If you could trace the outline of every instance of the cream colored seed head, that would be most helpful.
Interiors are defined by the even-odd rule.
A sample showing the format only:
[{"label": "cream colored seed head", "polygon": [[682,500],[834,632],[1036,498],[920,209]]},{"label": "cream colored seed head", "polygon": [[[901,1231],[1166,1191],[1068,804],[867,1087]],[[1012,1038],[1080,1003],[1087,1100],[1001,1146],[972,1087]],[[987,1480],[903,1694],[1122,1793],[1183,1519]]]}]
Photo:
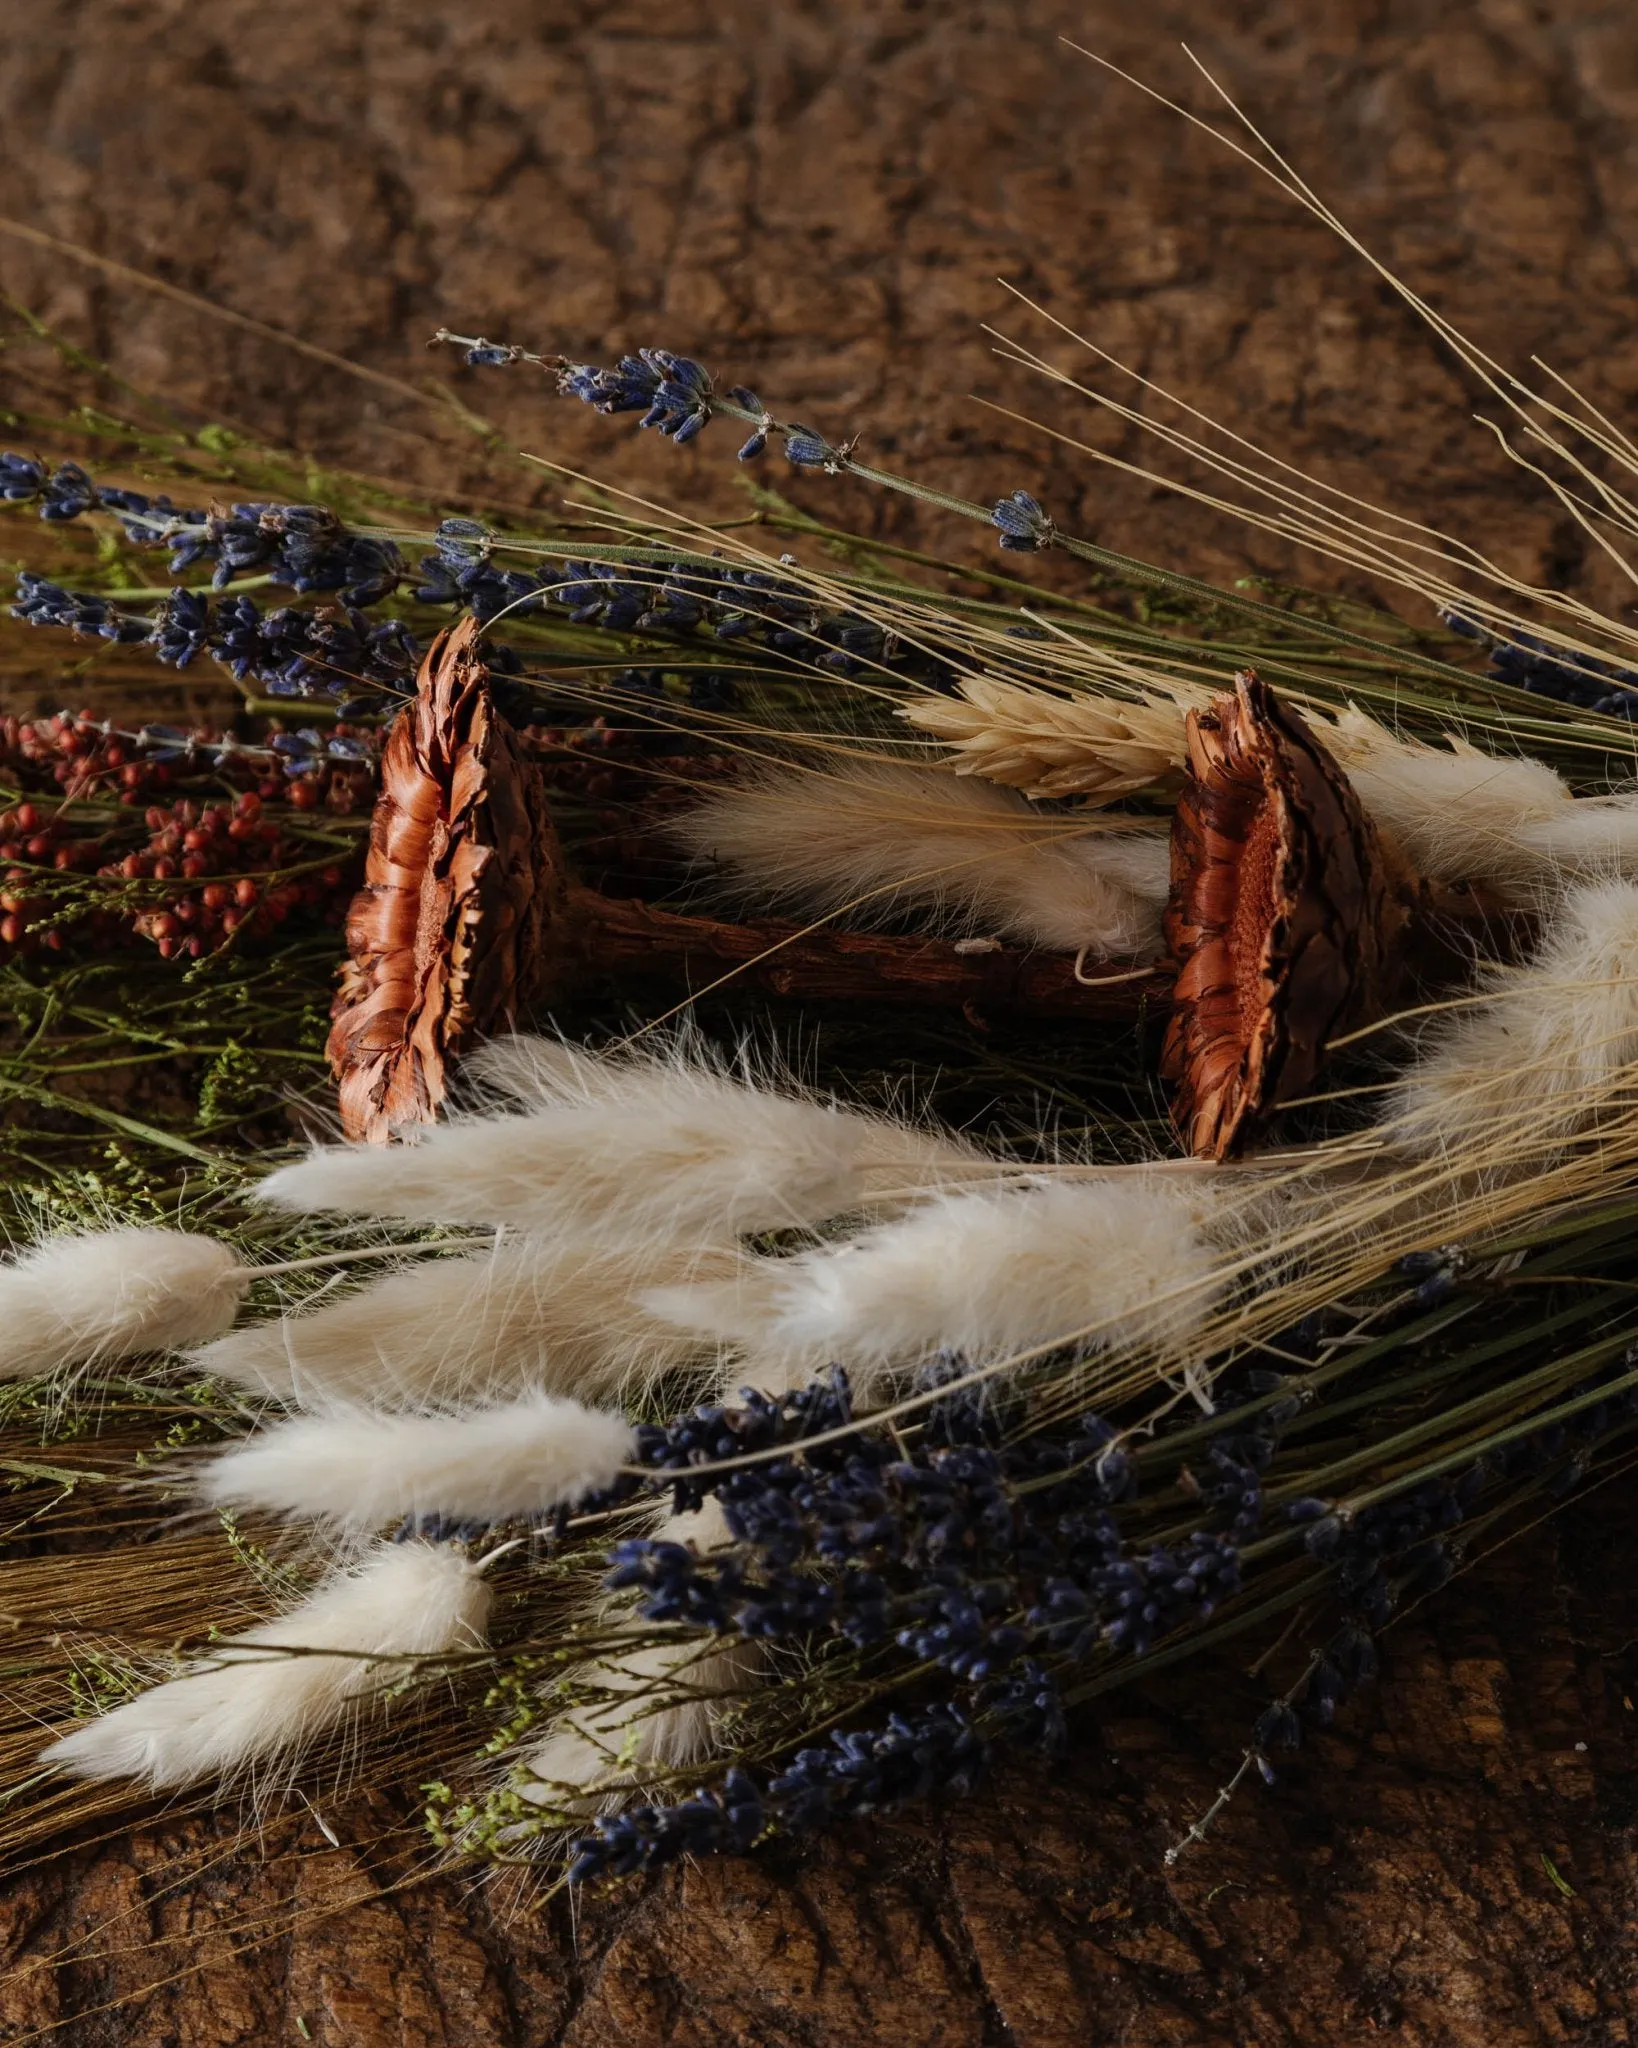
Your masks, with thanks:
[{"label": "cream colored seed head", "polygon": [[960,698],[940,698],[909,706],[901,713],[912,725],[947,742],[955,750],[954,771],[1015,788],[1033,800],[1079,795],[1105,803],[1175,780],[1184,761],[1184,714],[1180,705],[1084,695],[1063,696],[988,677],[964,678]]}]

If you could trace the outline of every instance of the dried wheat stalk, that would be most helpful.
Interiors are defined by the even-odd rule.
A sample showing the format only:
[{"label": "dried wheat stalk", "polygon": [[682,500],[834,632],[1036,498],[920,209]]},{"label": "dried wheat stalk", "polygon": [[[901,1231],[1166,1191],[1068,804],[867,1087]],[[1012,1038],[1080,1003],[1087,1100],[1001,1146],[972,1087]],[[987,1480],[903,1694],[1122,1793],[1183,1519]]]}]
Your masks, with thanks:
[{"label": "dried wheat stalk", "polygon": [[967,677],[960,684],[961,696],[914,703],[901,713],[911,725],[948,743],[954,750],[954,772],[1014,787],[1033,800],[1080,796],[1105,804],[1147,789],[1176,786],[1187,758],[1181,705],[1085,696],[1064,696],[987,677]]}]

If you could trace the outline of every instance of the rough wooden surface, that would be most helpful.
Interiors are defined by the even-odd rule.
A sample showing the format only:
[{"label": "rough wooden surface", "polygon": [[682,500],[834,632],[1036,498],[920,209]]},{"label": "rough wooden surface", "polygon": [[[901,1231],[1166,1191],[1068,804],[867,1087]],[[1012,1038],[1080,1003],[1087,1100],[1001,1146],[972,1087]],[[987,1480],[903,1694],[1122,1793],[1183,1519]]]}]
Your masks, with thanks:
[{"label": "rough wooden surface", "polygon": [[[545,456],[656,492],[731,500],[730,426],[713,427],[687,452],[542,395],[530,372],[469,374],[423,345],[438,324],[594,357],[646,342],[681,348],[835,435],[864,432],[864,454],[983,498],[1026,485],[1067,525],[1203,571],[1243,566],[1244,535],[971,402],[973,392],[1130,455],[1133,436],[992,356],[986,319],[1092,367],[1015,305],[998,276],[1169,388],[1357,489],[1480,541],[1506,562],[1573,575],[1586,551],[1470,421],[1472,392],[1361,261],[1220,148],[1059,42],[1065,34],[1223,121],[1177,44],[1185,37],[1378,254],[1509,362],[1539,351],[1617,406],[1638,387],[1638,325],[1632,318],[1638,216],[1638,29],[1624,0],[1163,0],[1139,10],[1101,0],[678,0],[661,10],[620,0],[294,0],[275,10],[244,0],[37,0],[0,46],[0,210],[396,376],[442,376]],[[401,464],[404,405],[394,395],[3,236],[4,283],[131,376],[310,444]],[[850,484],[810,477],[791,487],[803,505],[961,545],[965,528]]]},{"label": "rough wooden surface", "polygon": [[[1629,421],[1638,380],[1638,28],[1629,6],[1584,0],[1156,0],[1154,5],[681,0],[665,9],[493,0],[173,4],[173,0],[41,0],[0,48],[0,210],[398,376],[441,376],[553,459],[693,504],[734,502],[722,429],[681,454],[502,378],[483,383],[419,350],[438,323],[585,353],[654,342],[690,351],[834,433],[863,429],[872,455],[981,498],[1026,485],[1079,530],[1207,574],[1318,567],[966,401],[977,390],[1129,456],[1125,433],[987,357],[983,318],[1041,337],[992,281],[1000,272],[1153,377],[1343,484],[1460,531],[1528,574],[1614,585],[1470,419],[1469,390],[1364,267],[1255,177],[1054,42],[1065,31],[1205,107],[1175,41],[1186,34],[1369,243],[1502,358],[1544,353]],[[1016,1775],[963,1808],[753,1860],[700,1866],[568,1912],[445,1881],[398,1890],[375,1813],[350,1807],[259,1841],[181,1821],[15,1881],[0,1904],[0,2040],[171,2048],[309,2040],[342,2048],[705,2048],[1053,2048],[1108,2043],[1250,2048],[1381,2040],[1412,2048],[1625,2043],[1635,2020],[1637,1548],[1616,1489],[1461,1581],[1390,1636],[1384,1679],[1268,1793],[1247,1794],[1171,1880],[1159,1858],[1230,1765],[1258,1694],[1234,1668],[1118,1702],[1060,1772]],[[384,469],[435,460],[400,434],[409,403],[3,235],[0,280],[142,383]],[[790,493],[810,509],[956,548],[984,541],[846,485],[800,478]],[[477,474],[471,446],[443,436],[443,475]]]}]

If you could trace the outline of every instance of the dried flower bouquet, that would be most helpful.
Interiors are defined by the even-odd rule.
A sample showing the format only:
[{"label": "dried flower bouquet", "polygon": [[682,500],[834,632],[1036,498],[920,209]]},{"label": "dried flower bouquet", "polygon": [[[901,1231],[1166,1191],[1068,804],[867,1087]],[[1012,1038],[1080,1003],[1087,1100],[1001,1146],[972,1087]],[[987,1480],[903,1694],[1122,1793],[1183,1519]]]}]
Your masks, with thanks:
[{"label": "dried flower bouquet", "polygon": [[[173,451],[109,433],[112,472],[198,486],[203,505],[8,454],[0,488],[57,545],[95,527],[116,561],[166,547],[174,588],[31,566],[14,611],[129,661],[212,662],[243,691],[239,717],[191,726],[90,712],[7,724],[5,975],[20,1026],[4,1049],[8,1087],[54,1119],[39,1135],[8,1124],[14,1256],[0,1271],[6,1430],[26,1526],[90,1548],[97,1500],[145,1475],[133,1520],[193,1507],[146,1634],[146,1545],[65,1632],[37,1559],[1,1560],[27,1671],[7,1752],[39,1798],[7,1803],[0,1839],[49,1841],[96,1786],[276,1788],[367,1732],[372,1770],[420,1772],[434,1838],[452,1853],[543,1858],[580,1882],[969,1786],[999,1746],[1051,1752],[1087,1701],[1158,1663],[1247,1639],[1275,1661],[1234,1785],[1372,1676],[1380,1632],[1541,1503],[1622,1462],[1638,1415],[1638,1319],[1625,1278],[1638,1196],[1638,794],[1619,764],[1638,685],[1626,627],[1496,575],[1472,548],[1402,543],[1391,520],[1257,470],[1260,513],[1427,600],[1426,627],[1305,598],[1217,592],[1073,539],[1021,490],[983,508],[922,491],[660,348],[597,369],[474,338],[471,365],[542,367],[562,392],[686,442],[725,414],[803,471],[850,474],[990,522],[1009,557],[1055,549],[1084,564],[1098,601],[1036,595],[1021,633],[1009,575],[983,600],[946,599],[856,538],[848,573],[608,506],[570,533],[392,508],[287,502],[266,451]],[[69,1074],[147,1045],[217,1061],[213,1115],[140,1117],[69,1087]],[[318,1063],[326,1027],[343,1139],[291,1157],[269,1062]],[[819,1078],[802,1081],[756,1045],[745,987],[810,1005]],[[1625,463],[1614,429],[1546,401],[1559,461]],[[261,1588],[261,1619],[204,1618],[224,1552]],[[1576,515],[1630,537],[1638,516],[1609,479]],[[190,989],[241,1005],[239,1030],[204,1038]],[[318,1000],[357,884],[333,1022]],[[631,1015],[661,975],[695,1014]],[[37,1726],[83,1708],[36,1762]],[[575,1030],[517,1029],[568,1004]]]}]

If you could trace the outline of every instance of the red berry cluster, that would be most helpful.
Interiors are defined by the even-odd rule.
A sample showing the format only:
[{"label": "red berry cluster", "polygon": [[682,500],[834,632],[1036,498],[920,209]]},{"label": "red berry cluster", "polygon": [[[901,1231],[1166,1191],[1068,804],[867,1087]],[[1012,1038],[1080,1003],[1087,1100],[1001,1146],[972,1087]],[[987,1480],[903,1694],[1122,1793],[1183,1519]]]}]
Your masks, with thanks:
[{"label": "red berry cluster", "polygon": [[[170,789],[177,779],[174,764],[144,758],[131,741],[105,732],[101,723],[88,711],[31,721],[10,717],[0,718],[0,768],[32,788],[55,784],[69,799],[114,793],[132,806]],[[220,738],[202,727],[199,738]]]},{"label": "red berry cluster", "polygon": [[63,929],[56,926],[31,934],[27,927],[48,908],[39,895],[42,872],[89,872],[98,866],[105,847],[101,837],[74,836],[62,816],[27,802],[0,812],[0,960],[38,945],[56,952],[65,944]]},{"label": "red berry cluster", "polygon": [[[192,763],[153,757],[129,738],[110,733],[91,711],[31,720],[0,716],[0,776],[30,788],[58,787],[70,799],[109,794],[134,807],[164,796],[200,773],[253,791],[265,801],[285,800],[303,812],[324,808],[343,815],[368,809],[374,802],[375,771],[372,761],[326,760],[308,772],[287,780],[279,763],[260,748],[221,750],[225,735],[207,724],[190,729],[185,736],[199,750]],[[338,724],[336,734],[363,738],[369,729]],[[269,739],[284,730],[277,722],[269,729]]]},{"label": "red berry cluster", "polygon": [[308,813],[323,808],[338,815],[356,814],[371,809],[376,798],[374,764],[328,763],[316,772],[261,786],[263,796],[279,795],[295,809]]},{"label": "red berry cluster", "polygon": [[320,911],[333,923],[341,923],[356,880],[351,863],[331,865],[280,881],[278,873],[302,862],[306,848],[290,839],[277,819],[266,817],[260,793],[246,790],[230,803],[201,804],[188,799],[146,811],[147,843],[102,871],[125,880],[175,883],[161,904],[141,910],[132,921],[136,934],[155,943],[162,958],[200,958],[246,927],[252,936],[266,936],[299,910]]}]

